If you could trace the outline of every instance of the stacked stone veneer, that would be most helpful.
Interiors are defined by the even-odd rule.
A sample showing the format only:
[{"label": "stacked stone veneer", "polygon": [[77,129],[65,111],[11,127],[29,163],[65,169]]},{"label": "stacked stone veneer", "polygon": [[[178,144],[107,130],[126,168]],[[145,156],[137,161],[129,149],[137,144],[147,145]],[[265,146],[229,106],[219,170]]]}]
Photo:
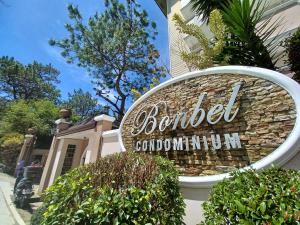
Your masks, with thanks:
[{"label": "stacked stone veneer", "polygon": [[[284,142],[292,130],[294,125],[296,112],[294,101],[287,91],[278,85],[269,81],[255,77],[246,75],[228,74],[220,74],[216,75],[210,75],[193,78],[172,84],[158,91],[142,101],[128,116],[124,122],[124,126],[121,128],[123,142],[126,150],[134,150],[134,144],[138,140],[163,139],[172,137],[197,135],[202,136],[207,136],[209,142],[212,133],[219,134],[238,132],[240,136],[242,149],[236,149],[227,150],[222,139],[222,149],[214,152],[202,150],[192,151],[171,151],[147,152],[150,154],[158,154],[166,157],[173,161],[178,168],[182,175],[193,176],[217,174],[227,172],[235,168],[240,168],[251,164],[263,158],[272,152]],[[243,83],[235,102],[234,108],[239,107],[239,112],[233,121],[229,123],[222,120],[215,125],[210,125],[205,121],[196,129],[190,126],[184,130],[178,129],[175,131],[170,129],[160,132],[157,128],[151,135],[146,135],[144,132],[137,136],[133,137],[131,133],[133,121],[139,109],[162,101],[166,101],[168,106],[168,112],[160,112],[158,119],[167,114],[172,117],[179,111],[188,111],[189,118],[197,101],[200,94],[207,91],[207,95],[202,104],[202,108],[207,111],[214,105],[219,103],[226,106],[230,97],[232,92],[232,88],[238,81]]]}]

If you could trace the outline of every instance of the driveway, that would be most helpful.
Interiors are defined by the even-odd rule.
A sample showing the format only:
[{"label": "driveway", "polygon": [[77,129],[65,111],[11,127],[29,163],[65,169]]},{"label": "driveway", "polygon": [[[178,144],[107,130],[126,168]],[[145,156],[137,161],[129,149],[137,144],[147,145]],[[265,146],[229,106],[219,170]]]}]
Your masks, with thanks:
[{"label": "driveway", "polygon": [[[11,212],[8,205],[7,204],[5,200],[4,195],[1,189],[0,194],[0,220],[2,225],[17,225]],[[0,182],[0,187],[2,186],[2,182]]]},{"label": "driveway", "polygon": [[6,189],[10,189],[11,188],[10,183],[12,181],[14,181],[4,174],[0,174],[0,217],[1,225],[17,225],[17,224],[11,211],[10,212],[10,208],[5,198],[4,194]]},{"label": "driveway", "polygon": [[10,197],[12,195],[12,191],[14,182],[14,178],[2,173],[0,173],[0,221],[1,225],[25,225],[25,224],[18,213],[17,212],[13,202],[12,201]]}]

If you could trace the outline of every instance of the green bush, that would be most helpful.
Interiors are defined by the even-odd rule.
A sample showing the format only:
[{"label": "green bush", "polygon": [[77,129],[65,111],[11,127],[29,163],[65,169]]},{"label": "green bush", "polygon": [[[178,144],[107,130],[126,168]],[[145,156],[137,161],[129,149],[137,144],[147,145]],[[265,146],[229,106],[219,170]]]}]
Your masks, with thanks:
[{"label": "green bush", "polygon": [[105,225],[119,224],[176,225],[182,224],[182,220],[184,213],[184,202],[179,190],[178,173],[171,162],[165,159],[144,154],[130,153],[119,153],[99,159],[94,163],[75,169],[68,173],[58,178],[52,186],[47,189],[43,198],[46,209],[44,216],[43,225],[53,225],[57,224],[62,225],[66,224],[71,225],[75,224],[82,225],[98,224]]},{"label": "green bush", "polygon": [[275,168],[271,168],[260,172],[254,170],[250,170],[245,172],[234,172],[231,178],[225,179],[214,186],[209,196],[209,200],[203,204],[204,209],[205,221],[203,224],[214,225],[223,225],[227,224],[236,225],[261,225],[300,224],[300,174],[298,171]]},{"label": "green bush", "polygon": [[41,225],[43,218],[43,213],[45,212],[45,208],[46,207],[42,206],[38,208],[33,214],[31,218],[31,223],[29,224],[34,225]]},{"label": "green bush", "polygon": [[295,74],[293,78],[294,79],[298,82],[300,83],[300,26],[295,33],[285,41],[285,45],[288,58],[288,62],[290,66],[292,72],[296,73]]}]

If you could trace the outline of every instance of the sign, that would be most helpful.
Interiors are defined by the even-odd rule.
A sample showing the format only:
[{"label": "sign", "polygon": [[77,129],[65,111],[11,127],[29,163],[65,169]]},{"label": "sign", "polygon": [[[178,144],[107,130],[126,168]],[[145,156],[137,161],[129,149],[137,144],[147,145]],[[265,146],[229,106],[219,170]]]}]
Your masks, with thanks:
[{"label": "sign", "polygon": [[191,73],[172,79],[151,90],[135,102],[125,115],[120,128],[120,139],[123,150],[130,150],[163,156],[172,160],[180,172],[182,184],[186,186],[209,186],[225,177],[232,170],[252,167],[260,169],[273,164],[282,164],[292,157],[298,150],[300,138],[300,132],[298,118],[299,111],[300,89],[297,83],[284,75],[269,70],[251,67],[229,66],[225,67],[218,67]]}]

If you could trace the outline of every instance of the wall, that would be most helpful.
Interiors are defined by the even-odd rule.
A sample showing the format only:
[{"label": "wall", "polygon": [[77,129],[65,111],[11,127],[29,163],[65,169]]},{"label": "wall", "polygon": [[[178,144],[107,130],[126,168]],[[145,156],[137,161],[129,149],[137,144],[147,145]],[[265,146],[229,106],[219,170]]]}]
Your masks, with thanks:
[{"label": "wall", "polygon": [[[283,88],[269,81],[247,75],[231,74],[220,74],[216,75],[201,76],[172,84],[157,91],[139,103],[127,116],[122,127],[122,133],[125,149],[136,149],[139,141],[140,143],[138,151],[146,151],[142,147],[147,142],[147,153],[161,155],[173,161],[182,175],[195,176],[211,175],[229,172],[234,169],[244,167],[258,161],[268,155],[281,145],[293,129],[295,114],[295,105],[293,100]],[[140,124],[136,122],[138,112],[150,112],[155,105],[159,105],[159,111],[155,117],[158,125],[167,116],[173,123],[162,132],[158,128],[149,134],[143,131],[134,136],[131,132],[138,132]],[[237,84],[241,84],[230,113],[234,114],[238,107],[238,112],[232,121],[228,122],[223,119],[224,109],[213,117],[213,121],[220,121],[214,124],[208,123],[206,117],[209,110],[218,105],[228,106],[234,88]],[[191,126],[185,119],[181,119],[176,128],[172,127],[178,113],[185,112],[188,120],[191,118],[199,101],[198,99],[203,93],[207,93],[199,106],[201,112],[197,113],[197,119],[205,114],[201,123],[196,127]],[[174,150],[174,144],[170,151],[164,146],[159,151],[158,144],[154,144],[154,149],[149,149],[150,141],[167,140],[174,140],[182,137],[183,148]],[[225,135],[232,135],[238,133],[241,147],[227,147]],[[197,135],[200,139],[200,148],[194,148],[192,138]],[[213,145],[218,136],[220,140],[218,148]],[[186,128],[182,128],[182,123],[188,124]],[[205,149],[204,136],[208,145]],[[137,123],[137,129],[132,125]]]},{"label": "wall", "polygon": [[103,141],[101,153],[101,157],[106,157],[104,156],[112,154],[116,153],[121,152],[121,148],[118,135],[119,135],[119,130],[117,129],[115,130],[107,131],[103,132],[102,138],[103,136]]},{"label": "wall", "polygon": [[174,14],[177,13],[180,15],[182,15],[180,10],[181,6],[180,1],[174,0],[169,0],[167,1],[168,9],[168,13],[167,17],[168,21],[169,45],[170,59],[170,71],[172,76],[177,76],[181,75],[190,71],[186,64],[182,61],[179,54],[177,50],[178,44],[182,44],[184,48],[188,48],[188,46],[183,42],[184,35],[179,34],[179,33],[176,29],[175,24],[172,19]]},{"label": "wall", "polygon": [[[55,155],[54,162],[52,168],[48,186],[50,186],[54,182],[57,177],[61,175],[61,173],[65,157],[68,145],[76,145],[76,152],[82,145],[82,140],[78,139],[73,139],[61,138],[63,139],[59,139],[59,142],[57,147],[57,151]],[[74,163],[74,159],[73,157],[73,161]]]},{"label": "wall", "polygon": [[41,159],[40,163],[43,165],[45,165],[49,151],[49,149],[33,149],[33,151],[30,158],[30,162],[33,162],[36,157],[41,157]]}]

